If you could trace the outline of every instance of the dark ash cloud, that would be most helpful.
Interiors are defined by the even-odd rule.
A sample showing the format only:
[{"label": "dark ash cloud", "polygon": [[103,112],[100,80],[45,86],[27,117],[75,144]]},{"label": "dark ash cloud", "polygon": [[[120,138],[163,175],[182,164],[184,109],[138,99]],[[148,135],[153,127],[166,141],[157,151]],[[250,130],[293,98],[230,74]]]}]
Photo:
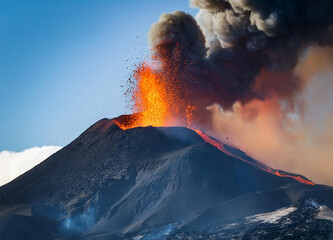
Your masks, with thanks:
[{"label": "dark ash cloud", "polygon": [[[302,86],[298,78],[288,73],[296,66],[303,51],[312,45],[329,46],[333,45],[333,13],[333,0],[290,0],[286,1],[276,0],[190,0],[191,5],[200,9],[196,20],[190,15],[178,11],[160,16],[160,21],[152,25],[149,34],[149,41],[157,59],[162,63],[160,71],[170,75],[170,79],[181,79],[184,89],[190,89],[190,94],[185,95],[190,101],[202,108],[213,102],[217,102],[225,108],[230,108],[237,101],[244,104],[254,99],[264,99],[274,93],[283,97],[292,97]],[[275,88],[279,83],[276,73],[281,73],[284,78],[280,83],[290,87]],[[260,78],[260,88],[257,87],[257,77],[263,70],[265,78]],[[276,93],[273,89],[279,89]],[[270,74],[272,74],[272,83]]]}]

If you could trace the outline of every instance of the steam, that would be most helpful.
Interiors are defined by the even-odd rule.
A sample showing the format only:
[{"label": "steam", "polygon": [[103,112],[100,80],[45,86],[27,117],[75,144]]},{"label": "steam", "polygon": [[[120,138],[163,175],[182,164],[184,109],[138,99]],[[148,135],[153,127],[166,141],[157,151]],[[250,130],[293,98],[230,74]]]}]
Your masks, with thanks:
[{"label": "steam", "polygon": [[152,26],[149,32],[149,43],[155,58],[160,64],[156,71],[165,75],[168,81],[176,81],[186,93],[181,96],[190,105],[197,106],[198,115],[207,118],[206,109],[208,105],[212,113],[212,121],[211,132],[218,138],[228,137],[228,141],[244,150],[249,154],[273,167],[304,174],[311,179],[322,183],[333,184],[331,174],[333,170],[332,153],[333,128],[330,123],[333,119],[333,101],[331,94],[333,73],[328,70],[332,67],[333,45],[333,0],[292,0],[288,1],[272,0],[190,0],[191,6],[200,9],[195,19],[186,13],[178,11],[161,15],[160,20]]},{"label": "steam", "polygon": [[95,223],[95,213],[96,211],[94,207],[89,207],[89,208],[85,210],[82,214],[78,214],[70,216],[64,219],[62,223],[62,229],[61,229],[66,235],[73,236],[81,234],[89,228]]}]

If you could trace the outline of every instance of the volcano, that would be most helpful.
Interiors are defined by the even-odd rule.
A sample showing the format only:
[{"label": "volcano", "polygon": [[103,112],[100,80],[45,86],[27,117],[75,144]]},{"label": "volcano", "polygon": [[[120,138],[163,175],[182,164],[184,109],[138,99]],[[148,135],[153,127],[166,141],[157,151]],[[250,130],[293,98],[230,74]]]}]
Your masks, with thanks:
[{"label": "volcano", "polygon": [[251,158],[239,150],[222,143],[201,132],[182,127],[137,127],[124,130],[117,123],[126,116],[116,119],[103,119],[94,124],[68,145],[26,173],[0,188],[0,239],[200,239],[265,239],[269,238],[292,239],[333,239],[333,187],[315,184],[305,177],[273,169]]}]

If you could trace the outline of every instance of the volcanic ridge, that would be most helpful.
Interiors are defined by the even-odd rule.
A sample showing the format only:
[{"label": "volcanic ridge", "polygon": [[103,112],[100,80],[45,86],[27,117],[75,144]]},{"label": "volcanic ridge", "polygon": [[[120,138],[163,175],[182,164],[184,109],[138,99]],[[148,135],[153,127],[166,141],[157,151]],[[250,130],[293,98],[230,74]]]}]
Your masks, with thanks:
[{"label": "volcanic ridge", "polygon": [[126,116],[115,119],[103,119],[94,124],[68,145],[26,173],[0,188],[0,239],[180,239],[250,239],[254,236],[264,239],[271,237],[279,237],[284,239],[291,234],[297,235],[301,239],[333,239],[333,187],[315,184],[305,177],[271,168],[253,159],[242,152],[210,137],[203,132],[182,127],[137,127],[128,129],[120,124]]}]

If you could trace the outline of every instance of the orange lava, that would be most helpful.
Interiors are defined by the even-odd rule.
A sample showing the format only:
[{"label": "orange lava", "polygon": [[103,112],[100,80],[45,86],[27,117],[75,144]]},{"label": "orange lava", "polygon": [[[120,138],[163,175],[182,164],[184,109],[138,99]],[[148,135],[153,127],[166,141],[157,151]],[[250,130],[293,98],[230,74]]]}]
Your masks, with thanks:
[{"label": "orange lava", "polygon": [[132,111],[138,113],[130,121],[124,122],[117,122],[117,124],[121,126],[122,129],[127,129],[142,126],[179,126],[189,127],[193,124],[195,116],[196,107],[188,103],[186,95],[188,93],[177,76],[172,69],[166,70],[159,72],[153,69],[154,65],[144,62],[139,65],[133,75],[132,88],[126,93],[130,95],[132,106]]},{"label": "orange lava", "polygon": [[151,67],[144,63],[140,65],[134,75],[134,79],[136,80],[136,85],[134,90],[132,94],[132,101],[134,102],[133,111],[141,113],[135,120],[130,127],[139,126],[146,126],[150,125],[155,126],[165,126],[169,117],[169,104],[167,92],[167,87],[160,75],[154,73]]},{"label": "orange lava", "polygon": [[199,130],[193,130],[197,132],[197,134],[201,136],[204,141],[214,146],[220,150],[228,155],[239,159],[247,163],[255,166],[265,171],[276,175],[280,177],[285,177],[292,178],[304,184],[312,185],[316,185],[311,181],[305,179],[300,176],[289,175],[279,170],[269,167],[262,163],[258,162],[251,162],[233,154],[225,148],[223,144],[217,141],[206,135],[206,134]]},{"label": "orange lava", "polygon": [[183,126],[194,130],[202,137],[204,141],[214,146],[225,153],[272,174],[282,177],[287,177],[292,178],[302,183],[310,185],[314,185],[314,183],[299,176],[289,175],[284,172],[269,167],[259,162],[252,162],[244,159],[233,154],[225,148],[223,144],[211,138],[199,130],[195,130],[196,116],[196,107],[191,105],[186,99],[189,99],[189,91],[178,77],[180,76],[179,71],[176,66],[164,66],[162,71],[153,70],[154,65],[143,62],[137,68],[133,75],[133,79],[129,81],[132,85],[128,92],[130,96],[132,105],[132,110],[135,114],[121,117],[113,120],[119,127],[124,130],[136,127],[155,126],[155,127],[168,126]]}]

